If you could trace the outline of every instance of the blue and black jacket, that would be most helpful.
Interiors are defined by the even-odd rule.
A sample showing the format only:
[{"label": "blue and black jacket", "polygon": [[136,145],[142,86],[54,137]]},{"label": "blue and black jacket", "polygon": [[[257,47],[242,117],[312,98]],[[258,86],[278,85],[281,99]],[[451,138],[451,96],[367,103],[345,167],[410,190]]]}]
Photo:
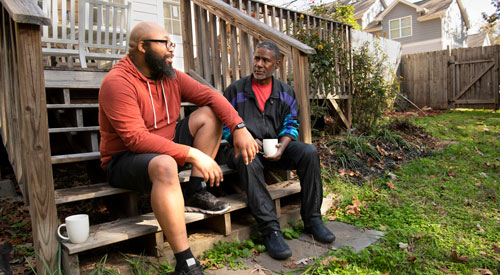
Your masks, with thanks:
[{"label": "blue and black jacket", "polygon": [[[260,111],[256,97],[252,89],[252,76],[250,75],[235,82],[226,88],[224,95],[245,122],[247,128],[254,138],[260,139],[269,138],[278,138],[283,136],[287,136],[296,141],[298,137],[299,119],[299,106],[293,88],[287,84],[273,77],[272,92],[265,104],[264,113]],[[230,130],[224,124],[223,133],[223,138],[227,140],[232,144],[232,135]]]}]

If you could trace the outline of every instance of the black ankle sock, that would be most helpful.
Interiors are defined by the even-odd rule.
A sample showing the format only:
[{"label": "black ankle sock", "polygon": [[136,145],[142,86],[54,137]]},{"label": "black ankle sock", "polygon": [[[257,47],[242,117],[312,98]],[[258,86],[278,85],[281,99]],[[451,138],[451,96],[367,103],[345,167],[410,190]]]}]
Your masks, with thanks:
[{"label": "black ankle sock", "polygon": [[200,177],[195,177],[191,176],[189,181],[187,182],[181,183],[181,187],[183,194],[184,198],[187,198],[196,193],[204,189],[204,185],[203,183],[204,179]]},{"label": "black ankle sock", "polygon": [[190,266],[197,263],[196,262],[196,261],[190,249],[191,248],[189,248],[184,251],[176,253],[174,255],[176,259],[176,265],[175,270],[178,271],[179,271],[184,268]]}]

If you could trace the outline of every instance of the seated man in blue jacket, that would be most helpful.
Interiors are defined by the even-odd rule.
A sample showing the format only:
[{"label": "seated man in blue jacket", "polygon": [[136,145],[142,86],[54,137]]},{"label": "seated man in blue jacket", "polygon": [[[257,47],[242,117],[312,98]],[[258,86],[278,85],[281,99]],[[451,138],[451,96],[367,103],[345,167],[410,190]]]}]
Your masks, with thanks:
[{"label": "seated man in blue jacket", "polygon": [[[262,152],[262,139],[279,138],[278,149],[274,155],[268,156],[258,154],[252,162],[246,165],[241,157],[234,158],[234,149],[230,146],[224,152],[228,162],[228,166],[238,171],[240,181],[247,194],[247,202],[250,210],[257,222],[259,230],[263,234],[264,242],[269,253],[274,259],[285,259],[291,256],[292,252],[282,236],[278,219],[274,212],[274,205],[266,186],[263,171],[265,167],[285,170],[296,169],[300,180],[302,205],[301,212],[306,232],[311,233],[315,240],[325,243],[332,243],[335,239],[335,235],[323,224],[320,209],[322,202],[322,185],[319,156],[313,145],[297,141],[299,124],[298,119],[299,109],[294,90],[287,84],[273,77],[274,72],[280,66],[280,50],[274,42],[265,41],[258,44],[255,50],[253,58],[253,74],[231,84],[225,91],[224,95],[243,119],[244,123],[238,124],[236,128],[246,127],[255,139]],[[232,144],[231,130],[224,126],[223,137]]]}]

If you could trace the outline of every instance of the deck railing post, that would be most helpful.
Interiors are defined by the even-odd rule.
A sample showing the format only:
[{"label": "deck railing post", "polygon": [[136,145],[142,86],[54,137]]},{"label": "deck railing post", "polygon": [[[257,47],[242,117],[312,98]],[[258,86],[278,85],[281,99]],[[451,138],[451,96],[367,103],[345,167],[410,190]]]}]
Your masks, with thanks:
[{"label": "deck railing post", "polygon": [[19,88],[21,136],[20,144],[23,157],[23,175],[21,184],[28,186],[29,207],[32,226],[32,231],[37,263],[37,274],[46,274],[48,270],[52,273],[56,270],[58,242],[55,234],[57,226],[57,214],[55,204],[53,179],[46,107],[46,100],[42,60],[40,27],[32,24],[18,24],[16,26],[16,35],[18,51],[17,57],[19,80]]},{"label": "deck railing post", "polygon": [[300,118],[299,139],[304,142],[308,143],[312,143],[311,123],[310,116],[309,91],[309,71],[308,56],[297,49],[292,47],[293,77],[293,83],[294,89],[296,93],[297,101],[300,107]]},{"label": "deck railing post", "polygon": [[32,231],[36,260],[37,274],[53,274],[56,270],[58,243],[55,232],[57,225],[57,214],[55,206],[53,180],[49,140],[43,65],[41,48],[41,25],[49,25],[50,21],[33,0],[0,0],[2,15],[1,47],[2,67],[2,87],[4,87],[2,98],[10,101],[3,103],[9,106],[9,111],[2,113],[2,123],[4,142],[9,153],[9,158],[15,167],[16,178],[27,194],[32,227]]}]

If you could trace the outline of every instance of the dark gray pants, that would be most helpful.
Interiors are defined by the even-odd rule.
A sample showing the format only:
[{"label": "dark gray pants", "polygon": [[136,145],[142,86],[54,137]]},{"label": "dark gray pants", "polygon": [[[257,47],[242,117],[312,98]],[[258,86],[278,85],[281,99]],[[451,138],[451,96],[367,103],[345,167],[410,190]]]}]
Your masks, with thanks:
[{"label": "dark gray pants", "polygon": [[264,176],[264,167],[281,170],[296,170],[300,180],[301,190],[301,216],[306,226],[316,219],[321,219],[320,209],[322,202],[322,187],[320,165],[319,157],[315,147],[313,145],[297,141],[291,141],[287,147],[280,160],[276,162],[266,160],[261,154],[257,154],[253,162],[247,165],[245,165],[241,157],[234,159],[234,148],[230,147],[225,150],[225,154],[227,161],[229,167],[238,171],[240,183],[247,194],[247,202],[250,210],[257,222],[259,229],[264,235],[275,230],[280,230],[278,219],[274,212],[274,204],[266,187]]}]

